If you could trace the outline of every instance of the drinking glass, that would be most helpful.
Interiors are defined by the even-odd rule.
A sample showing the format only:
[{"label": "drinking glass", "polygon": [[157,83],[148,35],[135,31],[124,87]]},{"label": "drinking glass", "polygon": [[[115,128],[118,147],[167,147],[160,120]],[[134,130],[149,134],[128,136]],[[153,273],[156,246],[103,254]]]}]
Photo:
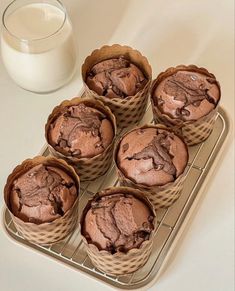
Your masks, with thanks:
[{"label": "drinking glass", "polygon": [[64,5],[59,0],[15,0],[8,5],[5,10],[2,17],[1,48],[3,62],[10,77],[21,87],[27,90],[39,93],[47,93],[56,90],[66,84],[72,77],[76,67],[76,49],[73,34],[73,29]]}]

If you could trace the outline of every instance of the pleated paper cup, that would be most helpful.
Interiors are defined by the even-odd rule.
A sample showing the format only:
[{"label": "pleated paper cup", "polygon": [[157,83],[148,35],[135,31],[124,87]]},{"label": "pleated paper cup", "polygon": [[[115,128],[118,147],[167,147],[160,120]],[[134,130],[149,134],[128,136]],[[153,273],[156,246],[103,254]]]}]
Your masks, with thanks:
[{"label": "pleated paper cup", "polygon": [[[47,245],[62,240],[72,232],[77,224],[78,218],[78,207],[79,195],[80,183],[79,178],[73,168],[64,161],[53,157],[49,157],[37,156],[36,158],[30,159],[25,160],[22,164],[18,165],[9,176],[6,183],[4,190],[4,198],[7,209],[8,209],[14,224],[18,232],[27,240],[31,242],[36,244]],[[10,196],[12,189],[14,181],[28,171],[34,167],[41,164],[48,166],[54,166],[60,169],[69,175],[73,180],[75,184],[77,191],[77,198],[74,203],[72,207],[62,216],[50,222],[38,224],[33,223],[29,222],[25,222],[17,217],[11,212],[10,201]]]},{"label": "pleated paper cup", "polygon": [[[84,98],[76,97],[71,100],[66,100],[62,102],[59,106],[55,107],[51,114],[49,116],[47,122],[45,126],[45,135],[48,145],[49,150],[52,155],[64,159],[68,163],[73,166],[82,181],[93,180],[103,175],[109,168],[112,162],[113,156],[114,145],[116,134],[116,122],[115,117],[112,113],[110,109],[101,102],[97,100],[90,98]],[[108,147],[101,153],[93,157],[85,158],[81,158],[72,156],[65,152],[61,151],[50,143],[49,134],[50,127],[53,122],[71,106],[82,104],[86,104],[85,105],[98,110],[104,114],[108,118],[111,123],[113,128],[114,136],[112,141]]]},{"label": "pleated paper cup", "polygon": [[[136,182],[132,180],[125,176],[125,175],[119,167],[117,160],[117,156],[122,139],[131,132],[137,129],[154,128],[167,130],[173,132],[171,129],[161,124],[153,125],[148,124],[133,129],[121,137],[117,144],[114,152],[114,156],[116,168],[120,185],[130,187],[141,190],[146,195],[153,205],[156,210],[163,208],[167,208],[171,206],[180,197],[183,187],[186,176],[187,163],[182,174],[177,177],[177,179],[164,185],[158,186],[159,185],[151,186],[147,186]],[[182,137],[174,132],[184,143],[184,141]],[[187,150],[187,145],[185,144],[186,148]]]},{"label": "pleated paper cup", "polygon": [[86,249],[87,253],[93,264],[97,268],[103,272],[107,274],[114,275],[122,275],[134,272],[144,265],[147,261],[151,253],[154,235],[156,228],[156,214],[154,209],[150,201],[145,196],[141,191],[127,187],[111,187],[96,194],[93,199],[89,200],[86,206],[83,211],[80,222],[81,231],[85,216],[91,205],[91,202],[97,199],[101,196],[110,195],[120,193],[133,195],[135,197],[147,204],[152,211],[154,228],[150,234],[149,239],[144,241],[139,248],[134,248],[126,252],[126,253],[119,251],[113,254],[105,250],[100,250],[93,244],[88,242],[82,232],[82,239]]},{"label": "pleated paper cup", "polygon": [[[176,132],[181,133],[184,138],[185,142],[190,146],[200,143],[209,137],[213,129],[215,121],[217,116],[218,106],[220,100],[220,96],[217,104],[215,108],[206,115],[196,120],[187,121],[183,121],[179,119],[170,117],[170,116],[161,112],[153,98],[154,93],[158,85],[166,78],[174,74],[179,71],[188,71],[193,72],[200,73],[212,78],[216,78],[213,74],[208,72],[205,68],[200,68],[194,65],[187,65],[189,66],[182,65],[178,65],[180,66],[169,68],[164,72],[160,73],[156,79],[154,80],[151,88],[151,92],[150,96],[151,100],[153,114],[155,123],[162,123],[172,128]],[[219,90],[221,96],[221,91],[219,82],[217,80],[217,85]]]},{"label": "pleated paper cup", "polygon": [[[111,111],[115,114],[118,128],[121,129],[126,128],[139,122],[142,118],[145,112],[147,104],[148,98],[152,77],[152,70],[147,58],[142,55],[139,51],[135,50],[130,47],[126,46],[122,46],[118,44],[115,44],[111,46],[106,45],[100,48],[93,51],[91,55],[86,58],[82,66],[82,75],[83,81],[85,88],[85,92],[87,96],[100,100],[111,109]],[[89,88],[86,83],[86,79],[88,74],[94,65],[102,61],[113,58],[117,58],[123,56],[132,63],[136,65],[144,74],[147,79],[147,82],[143,89],[139,91],[136,95],[123,98],[108,98],[108,97],[99,95],[94,91]]]}]

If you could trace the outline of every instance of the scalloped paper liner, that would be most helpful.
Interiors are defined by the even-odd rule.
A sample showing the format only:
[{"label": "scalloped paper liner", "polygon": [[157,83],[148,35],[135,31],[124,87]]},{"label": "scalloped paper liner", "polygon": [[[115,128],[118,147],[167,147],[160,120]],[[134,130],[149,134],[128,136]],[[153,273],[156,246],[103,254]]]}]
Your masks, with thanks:
[{"label": "scalloped paper liner", "polygon": [[195,121],[184,121],[174,118],[172,118],[166,114],[162,113],[156,105],[152,97],[158,84],[166,78],[178,71],[184,70],[188,71],[201,73],[209,77],[216,78],[213,74],[208,72],[205,68],[200,68],[194,65],[187,65],[189,66],[182,65],[178,65],[180,66],[170,68],[163,72],[159,74],[157,78],[153,82],[151,89],[151,96],[150,96],[152,107],[153,114],[155,123],[161,123],[165,124],[175,130],[174,131],[182,134],[186,143],[190,146],[197,144],[203,141],[208,138],[211,133],[213,129],[217,114],[219,101],[220,101],[221,93],[220,85],[218,81],[217,82],[220,93],[219,99],[216,107],[211,112]]},{"label": "scalloped paper liner", "polygon": [[[49,116],[47,122],[45,126],[45,135],[48,145],[49,150],[52,155],[64,159],[68,163],[74,167],[79,176],[82,181],[93,180],[103,175],[109,168],[112,162],[113,155],[114,145],[116,134],[116,122],[115,117],[112,113],[110,109],[101,102],[97,100],[90,98],[85,98],[75,97],[74,99],[68,100],[63,101],[60,105],[54,108],[52,112]],[[50,125],[55,119],[69,107],[71,106],[80,104],[82,103],[93,108],[95,108],[104,113],[111,122],[113,127],[114,135],[113,140],[109,146],[100,154],[93,157],[87,158],[80,158],[69,156],[64,153],[60,152],[51,145],[48,136]]]},{"label": "scalloped paper liner", "polygon": [[[185,169],[181,175],[174,181],[161,186],[148,186],[137,183],[126,177],[123,172],[119,169],[117,161],[117,155],[119,148],[120,143],[124,136],[137,129],[146,128],[158,128],[167,130],[172,131],[171,129],[161,124],[153,125],[149,125],[147,124],[133,129],[122,136],[118,142],[117,142],[114,154],[115,163],[119,181],[121,186],[126,186],[138,189],[144,192],[151,202],[156,210],[163,208],[167,208],[173,204],[179,198],[183,188],[184,181],[186,177],[186,173],[187,163]],[[183,142],[184,140],[179,134],[175,133],[179,137],[180,137]],[[187,145],[185,143],[186,147],[187,149]]]},{"label": "scalloped paper liner", "polygon": [[[53,157],[49,157],[37,156],[36,158],[30,159],[25,160],[22,164],[18,165],[9,176],[6,183],[4,190],[4,198],[7,209],[8,209],[15,226],[18,232],[27,240],[31,242],[36,244],[47,245],[59,241],[63,239],[72,232],[75,227],[77,223],[78,217],[78,207],[80,184],[79,178],[76,173],[75,170],[64,161]],[[25,222],[20,219],[13,214],[9,206],[9,196],[11,192],[13,182],[19,177],[29,170],[35,166],[40,164],[54,166],[59,168],[66,172],[69,176],[73,178],[78,192],[78,196],[73,205],[64,215],[58,218],[51,222],[36,224],[29,222]]]},{"label": "scalloped paper liner", "polygon": [[[135,124],[141,120],[145,112],[147,104],[149,92],[151,84],[152,76],[152,70],[147,58],[142,55],[139,51],[135,50],[130,47],[126,46],[122,46],[118,44],[115,44],[111,46],[106,45],[100,48],[93,51],[90,56],[86,58],[82,66],[82,76],[86,95],[90,97],[95,99],[100,100],[109,107],[116,117],[118,129],[122,129]],[[136,95],[127,97],[123,99],[121,98],[113,98],[111,99],[105,96],[98,95],[98,94],[89,88],[86,84],[86,80],[87,74],[95,64],[107,59],[116,58],[122,55],[127,59],[138,66],[144,74],[147,77],[148,81],[143,89],[139,91]]]},{"label": "scalloped paper liner", "polygon": [[[127,187],[111,187],[98,193],[97,193],[95,197],[100,196],[109,195],[117,193],[121,193],[130,194],[145,202],[149,206],[152,211],[154,218],[153,222],[154,228],[151,233],[149,239],[143,242],[139,248],[132,249],[125,253],[119,251],[114,254],[104,250],[100,250],[93,244],[89,244],[84,236],[82,234],[82,239],[86,249],[88,255],[95,267],[107,274],[114,275],[122,275],[134,272],[144,265],[147,261],[151,253],[154,235],[156,227],[156,214],[154,209],[152,205],[149,200],[145,197],[141,191]],[[87,212],[90,207],[91,201],[95,198],[89,200],[82,214],[80,222],[81,231],[84,218]]]}]

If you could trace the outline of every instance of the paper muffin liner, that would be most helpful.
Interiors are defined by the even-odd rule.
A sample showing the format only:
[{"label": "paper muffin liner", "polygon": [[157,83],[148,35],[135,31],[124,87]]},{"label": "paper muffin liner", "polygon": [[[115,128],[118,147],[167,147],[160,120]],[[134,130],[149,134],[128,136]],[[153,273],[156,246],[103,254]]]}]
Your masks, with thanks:
[{"label": "paper muffin liner", "polygon": [[[113,156],[114,145],[116,134],[116,122],[115,117],[112,113],[110,109],[101,102],[97,100],[90,98],[85,98],[75,97],[74,99],[68,100],[63,101],[60,105],[54,108],[52,112],[49,116],[47,122],[45,126],[45,135],[48,145],[49,150],[52,155],[64,159],[68,163],[73,166],[82,181],[93,180],[103,175],[109,168],[112,162]],[[50,126],[54,121],[61,113],[65,112],[67,108],[71,106],[80,104],[82,103],[88,106],[96,109],[104,113],[111,123],[113,128],[114,136],[112,141],[108,147],[101,153],[93,157],[85,158],[81,158],[70,156],[64,152],[65,153],[60,152],[54,147],[50,143],[49,138],[49,134]]]},{"label": "paper muffin liner", "polygon": [[[6,183],[4,190],[4,198],[6,206],[9,211],[11,217],[18,232],[27,240],[33,243],[37,244],[46,245],[59,241],[63,239],[72,232],[76,225],[78,220],[78,207],[80,184],[79,178],[76,173],[75,170],[64,161],[53,157],[49,157],[37,156],[36,158],[30,159],[25,160],[22,164],[18,165],[9,176]],[[10,204],[10,200],[9,202],[12,186],[14,181],[19,177],[35,166],[40,164],[58,167],[69,175],[74,181],[77,189],[78,195],[72,207],[62,216],[50,222],[38,224],[33,223],[29,222],[25,222],[14,215],[11,211]]]},{"label": "paper muffin liner", "polygon": [[88,202],[82,213],[80,221],[80,229],[82,230],[83,221],[87,212],[90,208],[91,202],[93,200],[97,197],[115,194],[117,193],[130,194],[139,199],[145,203],[149,206],[152,212],[153,216],[153,224],[154,228],[150,234],[149,239],[144,241],[139,248],[134,248],[126,252],[126,253],[119,251],[113,254],[105,250],[100,250],[93,244],[88,242],[86,238],[81,233],[82,239],[86,249],[88,255],[95,267],[107,274],[114,275],[122,275],[134,272],[144,265],[147,261],[151,253],[152,249],[153,241],[157,223],[155,210],[148,198],[143,195],[142,192],[132,188],[126,187],[110,187],[98,193],[91,199]]},{"label": "paper muffin liner", "polygon": [[[218,105],[220,100],[220,96],[217,104],[215,108],[206,115],[196,120],[187,121],[183,121],[179,119],[175,118],[171,118],[169,115],[162,113],[155,103],[152,97],[154,93],[157,86],[166,78],[177,72],[182,70],[187,71],[200,73],[205,75],[209,77],[216,78],[213,74],[208,72],[205,68],[200,68],[194,65],[187,65],[189,66],[182,65],[178,65],[180,66],[170,68],[163,72],[159,74],[157,78],[153,82],[151,89],[151,101],[153,114],[155,123],[162,123],[172,128],[174,131],[182,134],[186,143],[190,146],[197,144],[203,141],[208,138],[212,131],[216,118],[218,109]],[[217,80],[217,85],[219,89],[221,95],[220,85]]]},{"label": "paper muffin liner", "polygon": [[[141,190],[149,199],[153,205],[156,210],[163,208],[168,208],[180,197],[183,187],[186,176],[186,172],[187,164],[182,174],[177,177],[177,179],[164,185],[160,186],[156,185],[157,186],[147,186],[133,181],[124,175],[124,174],[118,166],[117,157],[118,152],[120,144],[123,138],[131,132],[137,129],[151,128],[164,129],[173,132],[171,129],[161,124],[152,125],[148,124],[138,127],[137,127],[126,133],[120,139],[117,143],[114,153],[115,164],[119,182],[121,186],[126,186]],[[187,146],[182,137],[174,132],[178,136],[185,144],[187,150]],[[187,153],[188,155],[188,150]]]},{"label": "paper muffin liner", "polygon": [[[147,58],[142,55],[139,51],[135,50],[128,46],[122,46],[118,44],[115,44],[111,46],[106,45],[100,48],[93,51],[90,56],[86,58],[82,66],[82,75],[83,81],[85,88],[85,92],[87,96],[100,100],[111,109],[111,111],[115,114],[118,128],[122,129],[135,124],[141,120],[145,112],[147,104],[148,98],[152,77],[152,70]],[[105,60],[118,57],[122,55],[127,59],[130,60],[133,64],[137,65],[144,74],[148,81],[143,89],[139,91],[136,95],[123,98],[108,98],[108,97],[99,95],[88,87],[86,83],[87,75],[93,66],[98,63]]]}]

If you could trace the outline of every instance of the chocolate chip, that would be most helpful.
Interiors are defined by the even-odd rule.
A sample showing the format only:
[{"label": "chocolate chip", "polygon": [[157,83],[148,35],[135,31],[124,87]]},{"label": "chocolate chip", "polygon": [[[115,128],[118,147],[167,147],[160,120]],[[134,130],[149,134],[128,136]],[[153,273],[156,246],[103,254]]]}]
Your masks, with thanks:
[{"label": "chocolate chip", "polygon": [[177,108],[175,113],[177,117],[178,116],[181,116],[181,112],[180,108]]},{"label": "chocolate chip", "polygon": [[127,151],[129,147],[129,144],[127,143],[123,145],[122,148],[123,153]]},{"label": "chocolate chip", "polygon": [[176,115],[179,116],[189,116],[190,114],[190,113],[187,109],[183,108],[177,108],[176,111]]},{"label": "chocolate chip", "polygon": [[128,72],[122,71],[118,73],[117,72],[117,77],[121,78],[128,77],[129,77],[130,74]]},{"label": "chocolate chip", "polygon": [[98,142],[95,144],[95,148],[101,147],[102,146],[102,142]]},{"label": "chocolate chip", "polygon": [[95,74],[93,73],[95,72],[91,71],[87,74],[87,79],[89,77],[93,78]]},{"label": "chocolate chip", "polygon": [[98,136],[99,132],[97,129],[93,129],[91,132],[94,137]]},{"label": "chocolate chip", "polygon": [[195,101],[193,104],[192,102],[193,106],[198,107],[201,103],[201,101]]},{"label": "chocolate chip", "polygon": [[62,149],[63,148],[67,147],[67,142],[66,141],[62,139],[59,143],[59,145]]},{"label": "chocolate chip", "polygon": [[181,115],[184,116],[189,116],[190,115],[190,111],[189,111],[185,109],[181,109]]},{"label": "chocolate chip", "polygon": [[211,84],[215,84],[216,82],[217,81],[213,78],[208,78],[206,79],[208,83],[209,82]]},{"label": "chocolate chip", "polygon": [[114,85],[112,87],[113,92],[117,95],[121,97],[125,97],[125,94],[118,88]]},{"label": "chocolate chip", "polygon": [[137,134],[142,134],[146,131],[142,128],[137,130]]},{"label": "chocolate chip", "polygon": [[73,155],[80,155],[81,154],[81,150],[79,149],[75,149],[77,150],[73,151]]},{"label": "chocolate chip", "polygon": [[162,170],[164,166],[161,164],[159,164],[154,167],[158,172],[158,170]]},{"label": "chocolate chip", "polygon": [[29,177],[33,177],[35,174],[36,173],[32,172],[27,174]]},{"label": "chocolate chip", "polygon": [[174,133],[172,132],[168,132],[168,135],[167,135],[170,139],[174,139]]},{"label": "chocolate chip", "polygon": [[162,97],[163,96],[159,96],[158,98],[157,96],[157,101],[159,106],[161,106],[165,103]]},{"label": "chocolate chip", "polygon": [[149,228],[149,224],[146,222],[145,222],[142,224],[143,228]]}]

